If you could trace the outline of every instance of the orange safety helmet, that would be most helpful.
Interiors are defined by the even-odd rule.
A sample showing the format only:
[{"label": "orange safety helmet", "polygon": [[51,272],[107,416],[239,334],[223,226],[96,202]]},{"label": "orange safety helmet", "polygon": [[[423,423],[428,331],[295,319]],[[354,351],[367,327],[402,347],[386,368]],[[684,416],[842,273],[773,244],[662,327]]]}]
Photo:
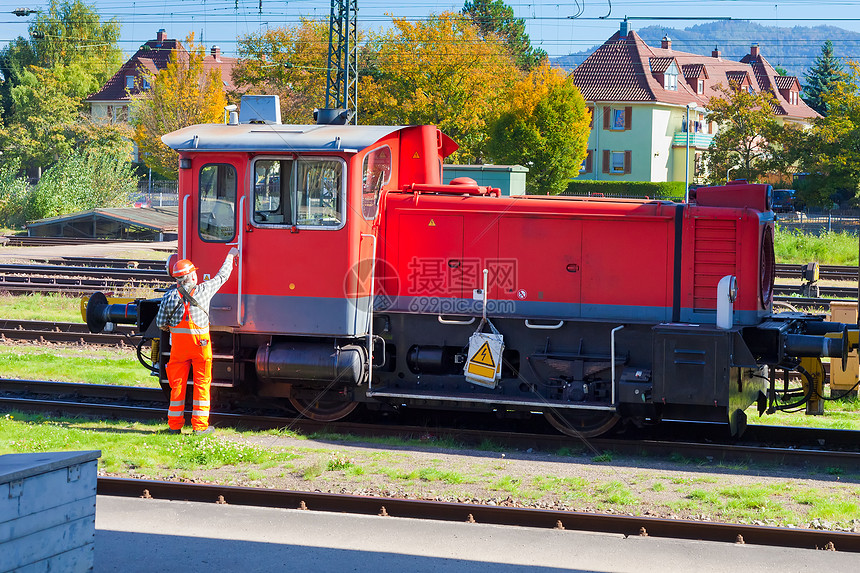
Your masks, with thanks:
[{"label": "orange safety helmet", "polygon": [[188,275],[197,270],[197,269],[189,259],[183,259],[176,262],[173,267],[171,273],[174,278],[180,278]]}]

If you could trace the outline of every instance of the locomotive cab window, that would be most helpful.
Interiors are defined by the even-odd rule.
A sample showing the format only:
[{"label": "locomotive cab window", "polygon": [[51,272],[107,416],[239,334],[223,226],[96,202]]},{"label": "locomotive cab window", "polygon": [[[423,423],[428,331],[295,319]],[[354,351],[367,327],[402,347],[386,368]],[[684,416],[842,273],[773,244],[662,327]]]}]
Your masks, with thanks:
[{"label": "locomotive cab window", "polygon": [[292,205],[292,160],[265,159],[254,162],[253,179],[254,201],[253,218],[255,223],[259,224],[282,225],[292,225],[294,220]]},{"label": "locomotive cab window", "polygon": [[339,228],[344,222],[345,193],[344,189],[343,162],[338,159],[300,159],[295,164],[295,193],[296,225],[302,227]]},{"label": "locomotive cab window", "polygon": [[202,167],[199,174],[199,215],[198,220],[200,237],[205,241],[216,242],[227,242],[235,236],[235,207],[237,191],[237,177],[235,168],[231,165],[225,164],[210,164]]},{"label": "locomotive cab window", "polygon": [[379,198],[382,187],[390,181],[391,173],[391,152],[389,146],[383,146],[368,153],[363,161],[362,190],[362,211],[364,218],[370,220],[376,218]]}]

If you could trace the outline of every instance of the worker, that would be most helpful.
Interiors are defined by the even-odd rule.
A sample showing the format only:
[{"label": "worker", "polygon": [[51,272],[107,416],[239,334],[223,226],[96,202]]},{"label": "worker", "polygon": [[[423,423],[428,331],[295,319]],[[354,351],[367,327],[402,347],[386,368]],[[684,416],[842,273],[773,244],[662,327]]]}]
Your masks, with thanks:
[{"label": "worker", "polygon": [[209,329],[209,307],[211,299],[231,275],[234,260],[240,251],[233,246],[217,274],[211,279],[200,284],[197,281],[197,269],[189,259],[177,260],[170,273],[176,280],[176,287],[169,290],[162,297],[156,319],[156,325],[162,330],[171,332],[171,347],[170,358],[166,366],[166,372],[171,391],[168,412],[168,434],[180,434],[184,424],[184,407],[189,368],[193,369],[193,408],[191,422],[192,431],[196,434],[206,434],[213,431],[209,424],[212,353]]}]

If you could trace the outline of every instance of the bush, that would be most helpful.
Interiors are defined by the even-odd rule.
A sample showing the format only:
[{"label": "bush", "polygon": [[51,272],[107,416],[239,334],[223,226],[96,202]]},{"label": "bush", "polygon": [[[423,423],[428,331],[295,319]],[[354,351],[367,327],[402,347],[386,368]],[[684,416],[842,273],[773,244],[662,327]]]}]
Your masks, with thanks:
[{"label": "bush", "polygon": [[604,181],[572,180],[568,183],[567,190],[561,195],[594,195],[601,192],[604,196],[619,197],[637,197],[660,198],[684,198],[684,182],[655,182],[633,181]]},{"label": "bush", "polygon": [[17,176],[20,170],[21,160],[17,158],[0,165],[0,226],[12,228],[20,228],[24,225],[31,210],[32,194],[32,189],[26,179]]},{"label": "bush", "polygon": [[137,190],[138,179],[130,162],[118,153],[95,149],[87,151],[74,152],[66,156],[46,172],[36,187],[33,200],[33,218],[42,218],[56,216],[98,208],[122,206],[126,204],[129,196]]}]

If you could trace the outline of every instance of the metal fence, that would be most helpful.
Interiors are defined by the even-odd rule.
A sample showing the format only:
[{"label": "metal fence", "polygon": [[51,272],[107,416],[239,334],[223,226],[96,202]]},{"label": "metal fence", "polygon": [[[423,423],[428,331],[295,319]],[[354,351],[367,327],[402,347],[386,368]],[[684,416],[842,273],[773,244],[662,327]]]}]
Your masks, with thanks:
[{"label": "metal fence", "polygon": [[178,206],[178,181],[141,181],[138,186],[138,191],[132,199],[132,203],[137,206],[155,207],[174,206]]},{"label": "metal fence", "polygon": [[837,210],[827,211],[819,210],[810,212],[776,213],[776,225],[782,229],[801,232],[805,234],[817,236],[829,232],[842,232],[857,235],[860,228],[860,210]]}]

